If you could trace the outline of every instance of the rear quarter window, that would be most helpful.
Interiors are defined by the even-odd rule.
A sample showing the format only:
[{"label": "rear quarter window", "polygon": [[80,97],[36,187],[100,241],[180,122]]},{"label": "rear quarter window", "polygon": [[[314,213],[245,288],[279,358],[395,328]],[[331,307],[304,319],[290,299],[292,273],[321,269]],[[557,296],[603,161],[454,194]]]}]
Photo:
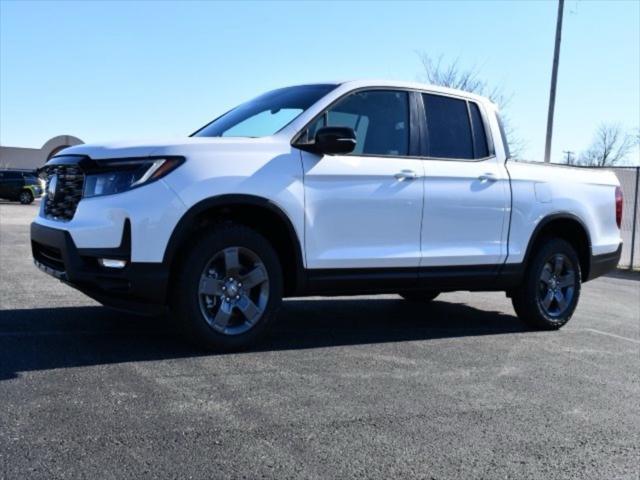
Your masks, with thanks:
[{"label": "rear quarter window", "polygon": [[476,159],[488,157],[489,153],[488,146],[484,124],[478,105],[474,102],[469,102],[469,108],[473,130],[473,137],[474,155]]}]

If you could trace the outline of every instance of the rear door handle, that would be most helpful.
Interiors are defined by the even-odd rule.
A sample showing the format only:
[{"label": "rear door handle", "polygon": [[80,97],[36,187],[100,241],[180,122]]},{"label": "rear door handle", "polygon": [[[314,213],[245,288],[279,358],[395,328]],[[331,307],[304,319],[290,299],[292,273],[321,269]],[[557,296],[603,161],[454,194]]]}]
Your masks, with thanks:
[{"label": "rear door handle", "polygon": [[488,172],[479,176],[478,179],[483,182],[488,181],[493,182],[498,180],[497,176],[493,173]]},{"label": "rear door handle", "polygon": [[398,181],[411,180],[415,179],[419,176],[418,175],[415,171],[411,170],[402,170],[394,175],[394,176]]}]

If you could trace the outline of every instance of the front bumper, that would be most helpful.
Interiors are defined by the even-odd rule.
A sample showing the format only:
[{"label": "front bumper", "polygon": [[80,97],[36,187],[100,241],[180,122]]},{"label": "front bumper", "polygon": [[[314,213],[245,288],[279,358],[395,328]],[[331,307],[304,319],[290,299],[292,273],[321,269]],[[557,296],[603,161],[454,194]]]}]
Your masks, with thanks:
[{"label": "front bumper", "polygon": [[[143,314],[154,314],[166,311],[169,268],[162,263],[131,263],[131,226],[128,220],[124,223],[121,243],[117,248],[78,249],[68,231],[45,226],[35,222],[31,224],[31,237],[32,251],[35,265],[46,273],[55,277],[102,303],[111,307]],[[98,262],[99,258],[124,259],[128,264],[122,269],[103,268]]]}]

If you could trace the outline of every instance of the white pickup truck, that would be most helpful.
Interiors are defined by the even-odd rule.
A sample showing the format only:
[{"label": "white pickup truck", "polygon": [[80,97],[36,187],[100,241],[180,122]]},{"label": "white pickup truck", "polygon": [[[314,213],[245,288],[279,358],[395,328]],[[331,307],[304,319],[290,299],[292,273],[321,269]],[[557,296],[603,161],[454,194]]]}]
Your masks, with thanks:
[{"label": "white pickup truck", "polygon": [[556,330],[569,320],[577,305],[581,284],[614,268],[619,260],[622,193],[615,175],[609,172],[509,161],[509,150],[496,108],[488,99],[460,91],[412,83],[377,81],[354,81],[288,87],[268,92],[225,113],[190,136],[175,142],[75,146],[62,151],[44,166],[49,179],[42,207],[30,230],[36,266],[111,307],[151,313],[170,310],[191,338],[207,348],[230,350],[250,346],[272,321],[283,297],[396,293],[410,301],[431,301],[442,291],[506,291],[519,317],[532,327]]}]

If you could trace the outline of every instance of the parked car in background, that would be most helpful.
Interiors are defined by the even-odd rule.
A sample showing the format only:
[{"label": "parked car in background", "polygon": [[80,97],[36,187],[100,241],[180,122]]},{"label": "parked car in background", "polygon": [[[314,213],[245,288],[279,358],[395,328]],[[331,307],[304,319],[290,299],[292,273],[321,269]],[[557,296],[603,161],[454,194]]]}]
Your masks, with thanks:
[{"label": "parked car in background", "polygon": [[226,113],[191,136],[174,142],[73,146],[52,159],[44,166],[48,176],[47,196],[30,230],[36,266],[108,305],[140,312],[170,309],[190,337],[206,347],[227,350],[246,347],[256,340],[274,318],[283,296],[397,293],[409,301],[431,301],[441,292],[457,290],[506,291],[520,319],[536,329],[558,329],[570,319],[576,307],[582,283],[617,267],[621,249],[622,193],[614,173],[509,161],[509,149],[495,105],[485,98],[461,91],[412,83],[359,81],[289,87],[269,92]]},{"label": "parked car in background", "polygon": [[42,181],[38,176],[37,172],[30,170],[15,170],[0,170],[0,198],[12,201],[18,201],[23,204],[30,204],[37,198],[41,197],[43,190]]}]

